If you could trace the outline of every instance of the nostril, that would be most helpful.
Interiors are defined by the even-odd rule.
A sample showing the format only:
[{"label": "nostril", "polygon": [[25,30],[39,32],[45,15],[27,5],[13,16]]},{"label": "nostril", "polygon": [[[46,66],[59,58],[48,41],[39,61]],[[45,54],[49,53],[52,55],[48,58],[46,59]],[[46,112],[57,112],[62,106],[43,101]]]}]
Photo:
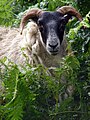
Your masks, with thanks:
[{"label": "nostril", "polygon": [[58,45],[58,43],[54,45],[50,44],[48,45],[52,48],[55,49]]}]

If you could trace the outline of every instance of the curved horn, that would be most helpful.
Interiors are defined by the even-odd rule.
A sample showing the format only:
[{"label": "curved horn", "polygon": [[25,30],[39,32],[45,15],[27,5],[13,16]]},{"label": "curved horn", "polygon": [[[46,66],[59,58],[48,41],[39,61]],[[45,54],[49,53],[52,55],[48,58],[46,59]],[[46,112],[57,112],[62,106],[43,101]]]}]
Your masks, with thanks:
[{"label": "curved horn", "polygon": [[68,14],[74,16],[80,21],[82,21],[82,17],[78,11],[74,8],[70,6],[64,6],[60,8],[57,10],[57,11],[65,15],[66,14]]},{"label": "curved horn", "polygon": [[37,18],[44,12],[42,10],[37,8],[34,8],[32,9],[25,14],[25,16],[23,16],[23,17],[20,24],[20,32],[22,35],[22,32],[24,28],[26,21],[31,18]]}]

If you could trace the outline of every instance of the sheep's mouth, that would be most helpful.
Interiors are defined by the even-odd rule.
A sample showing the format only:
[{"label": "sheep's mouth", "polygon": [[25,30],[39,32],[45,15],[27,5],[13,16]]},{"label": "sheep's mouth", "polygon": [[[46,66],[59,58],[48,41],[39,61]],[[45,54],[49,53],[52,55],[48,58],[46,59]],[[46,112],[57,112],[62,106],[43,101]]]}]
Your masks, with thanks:
[{"label": "sheep's mouth", "polygon": [[58,50],[56,51],[50,51],[48,52],[52,55],[57,55],[58,54]]},{"label": "sheep's mouth", "polygon": [[51,53],[51,55],[55,55],[54,56],[58,54],[57,52],[53,52],[55,53]]}]

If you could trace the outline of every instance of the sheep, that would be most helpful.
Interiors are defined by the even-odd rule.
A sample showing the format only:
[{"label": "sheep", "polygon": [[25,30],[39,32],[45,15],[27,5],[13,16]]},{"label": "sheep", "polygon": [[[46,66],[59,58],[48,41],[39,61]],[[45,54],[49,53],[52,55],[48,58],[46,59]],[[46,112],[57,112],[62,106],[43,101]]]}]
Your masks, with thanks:
[{"label": "sheep", "polygon": [[[55,12],[49,12],[43,11],[39,9],[33,9],[31,10],[22,18],[20,26],[21,34],[22,34],[25,24],[28,19],[32,19],[36,24],[38,28],[39,40],[37,39],[35,44],[33,46],[34,49],[35,45],[38,46],[39,49],[37,53],[35,54],[36,53],[32,54],[35,55],[39,62],[40,63],[47,67],[58,67],[60,64],[60,59],[66,55],[67,54],[66,49],[67,45],[66,40],[63,39],[65,35],[64,34],[65,26],[68,22],[68,20],[72,17],[70,16],[74,16],[77,17],[81,22],[82,18],[81,15],[73,8],[69,6],[64,6],[60,8]],[[27,36],[27,40],[28,42],[28,38]],[[35,53],[35,48],[34,51]]]},{"label": "sheep", "polygon": [[[60,8],[53,12],[47,11],[49,12],[36,8],[32,9],[25,14],[22,19],[20,25],[20,30],[18,29],[15,30],[11,29],[6,36],[6,39],[1,40],[0,47],[2,49],[0,53],[0,58],[1,58],[6,55],[9,59],[13,60],[16,64],[18,63],[25,64],[25,59],[22,54],[21,48],[25,48],[24,54],[25,53],[28,57],[28,61],[33,67],[34,65],[36,66],[39,64],[41,64],[48,68],[52,75],[51,69],[53,68],[60,67],[61,59],[65,56],[67,55],[66,47],[67,49],[67,44],[65,36],[65,27],[71,17],[74,16],[79,20],[82,21],[82,18],[79,12],[76,11],[76,9],[70,6],[64,6]],[[68,86],[67,90],[70,95],[72,94],[73,90],[72,86]],[[26,23],[29,19],[33,20],[31,21],[27,24],[26,28],[24,28]],[[65,83],[64,79],[62,77],[62,83]],[[65,94],[65,98],[69,95]],[[18,31],[20,31],[21,35],[20,35]]]}]

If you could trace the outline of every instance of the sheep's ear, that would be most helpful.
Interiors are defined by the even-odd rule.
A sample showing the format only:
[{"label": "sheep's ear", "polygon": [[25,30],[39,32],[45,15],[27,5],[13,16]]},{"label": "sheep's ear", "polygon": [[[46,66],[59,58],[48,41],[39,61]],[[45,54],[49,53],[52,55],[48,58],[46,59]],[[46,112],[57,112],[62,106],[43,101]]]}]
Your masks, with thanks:
[{"label": "sheep's ear", "polygon": [[37,8],[38,9],[35,8],[33,9],[32,9],[25,14],[22,19],[20,25],[20,32],[22,35],[22,32],[27,21],[30,19],[34,20],[36,23],[39,17],[43,12],[42,10]]}]

